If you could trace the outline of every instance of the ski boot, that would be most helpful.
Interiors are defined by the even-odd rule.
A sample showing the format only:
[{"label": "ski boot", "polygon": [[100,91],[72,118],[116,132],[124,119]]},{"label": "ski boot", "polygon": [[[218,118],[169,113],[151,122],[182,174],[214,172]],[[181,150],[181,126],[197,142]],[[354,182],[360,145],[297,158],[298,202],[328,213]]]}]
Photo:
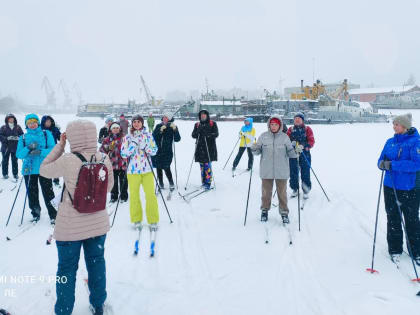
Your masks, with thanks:
[{"label": "ski boot", "polygon": [[104,310],[103,306],[97,307],[96,308],[91,305],[90,306],[90,311],[91,311],[93,315],[102,315],[104,314]]},{"label": "ski boot", "polygon": [[150,232],[156,232],[158,229],[158,225],[157,223],[153,223],[149,225]]},{"label": "ski boot", "polygon": [[303,195],[303,199],[305,199],[305,200],[309,198],[309,192],[307,193],[304,192]]},{"label": "ski boot", "polygon": [[16,181],[18,181],[19,177],[18,175],[15,175],[13,176]]},{"label": "ski boot", "polygon": [[50,219],[50,223],[52,227],[53,226],[54,228],[55,224],[56,219]]},{"label": "ski boot", "polygon": [[138,221],[140,222],[136,222],[135,221],[134,226],[135,229],[140,231],[142,228],[142,222]]},{"label": "ski boot", "polygon": [[419,266],[420,266],[420,256],[418,256],[414,258],[414,262]]},{"label": "ski boot", "polygon": [[8,179],[10,177],[7,175],[5,175],[4,174],[3,179]]},{"label": "ski boot", "polygon": [[401,254],[391,254],[390,257],[391,261],[395,264],[398,265],[400,264],[400,260]]},{"label": "ski boot", "polygon": [[169,189],[172,193],[175,189],[175,186],[173,182],[172,181],[169,185]]},{"label": "ski boot", "polygon": [[281,216],[283,224],[289,224],[290,222],[289,218],[287,214],[281,214]]},{"label": "ski boot", "polygon": [[115,203],[115,201],[116,203],[118,199],[116,199],[112,198],[110,201],[111,204]]},{"label": "ski boot", "polygon": [[261,212],[261,221],[263,222],[267,222],[268,218],[268,209],[262,209]]},{"label": "ski boot", "polygon": [[34,215],[32,219],[31,218],[30,222],[35,223],[36,223],[40,220],[40,216],[38,216]]},{"label": "ski boot", "polygon": [[298,190],[293,190],[290,196],[290,198],[294,198],[298,196]]}]

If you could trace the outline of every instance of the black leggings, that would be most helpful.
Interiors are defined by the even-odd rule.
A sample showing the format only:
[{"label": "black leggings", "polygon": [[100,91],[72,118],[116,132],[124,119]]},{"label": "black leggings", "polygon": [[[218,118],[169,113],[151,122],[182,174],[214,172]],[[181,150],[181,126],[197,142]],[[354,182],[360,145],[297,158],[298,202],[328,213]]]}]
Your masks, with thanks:
[{"label": "black leggings", "polygon": [[161,185],[163,184],[163,172],[162,172],[164,169],[167,179],[168,177],[169,184],[171,185],[175,184],[173,183],[173,179],[170,167],[165,169],[157,168],[157,174],[160,186]]}]

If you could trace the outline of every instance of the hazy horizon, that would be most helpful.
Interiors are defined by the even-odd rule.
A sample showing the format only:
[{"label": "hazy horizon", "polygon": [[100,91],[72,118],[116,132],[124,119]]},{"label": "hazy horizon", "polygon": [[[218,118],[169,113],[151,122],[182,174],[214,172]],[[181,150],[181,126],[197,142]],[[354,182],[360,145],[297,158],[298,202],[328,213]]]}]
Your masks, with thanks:
[{"label": "hazy horizon", "polygon": [[[401,1],[389,6],[383,1],[353,1],[345,6],[340,2],[329,0],[321,2],[301,1],[220,1],[167,0],[143,1],[88,1],[19,0],[0,3],[0,96],[15,95],[26,103],[45,104],[45,94],[41,87],[42,79],[46,74],[56,90],[60,79],[64,79],[70,89],[76,81],[82,92],[83,100],[91,102],[125,102],[129,99],[140,99],[140,74],[144,77],[153,95],[158,98],[178,90],[188,95],[192,91],[204,91],[207,77],[210,89],[279,90],[280,86],[299,86],[301,78],[311,85],[313,77],[327,83],[340,82],[345,78],[364,87],[369,85],[386,86],[402,85],[411,74],[420,79],[420,67],[417,56],[420,46],[418,36],[420,3],[416,1]],[[58,99],[64,95],[59,90]]]}]

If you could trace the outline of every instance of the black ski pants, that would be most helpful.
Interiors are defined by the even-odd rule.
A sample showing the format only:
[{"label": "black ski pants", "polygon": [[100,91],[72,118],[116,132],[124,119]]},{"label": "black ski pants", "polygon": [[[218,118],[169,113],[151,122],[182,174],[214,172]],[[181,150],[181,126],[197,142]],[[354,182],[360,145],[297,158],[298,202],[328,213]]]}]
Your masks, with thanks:
[{"label": "black ski pants", "polygon": [[168,179],[170,185],[174,185],[172,173],[170,167],[165,169],[157,168],[157,174],[160,187],[161,186],[163,186],[163,171],[164,171],[166,176]]},{"label": "black ski pants", "polygon": [[235,167],[236,168],[239,163],[242,156],[245,151],[245,149],[247,150],[248,158],[248,168],[251,169],[252,169],[253,164],[253,160],[254,158],[250,147],[240,147],[233,163],[233,167]]},{"label": "black ski pants", "polygon": [[18,161],[16,157],[16,153],[15,152],[11,152],[8,150],[4,151],[6,152],[2,152],[2,175],[4,176],[8,175],[9,157],[11,158],[12,166],[12,174],[15,176],[19,175],[18,174]]},{"label": "black ski pants", "polygon": [[41,176],[38,173],[33,175],[26,175],[24,176],[28,197],[29,203],[29,207],[33,216],[36,217],[40,217],[41,209],[39,201],[39,193],[38,182],[39,182],[43,196],[48,212],[50,219],[56,219],[57,211],[51,203],[55,196],[52,185],[52,180]]},{"label": "black ski pants", "polygon": [[[412,254],[414,258],[420,256],[420,232],[419,209],[420,200],[419,195],[419,190],[413,189],[408,191],[402,190],[396,190],[398,199],[401,204],[400,206],[404,219],[407,231],[407,235],[412,249]],[[403,251],[403,232],[401,219],[395,198],[394,189],[384,185],[384,195],[385,207],[387,215],[387,237],[389,254],[401,254]]]},{"label": "black ski pants", "polygon": [[117,200],[120,193],[120,200],[125,201],[127,201],[128,197],[128,183],[127,179],[126,172],[125,170],[115,170],[113,171],[114,181],[114,185],[111,191],[111,199],[113,200]]}]

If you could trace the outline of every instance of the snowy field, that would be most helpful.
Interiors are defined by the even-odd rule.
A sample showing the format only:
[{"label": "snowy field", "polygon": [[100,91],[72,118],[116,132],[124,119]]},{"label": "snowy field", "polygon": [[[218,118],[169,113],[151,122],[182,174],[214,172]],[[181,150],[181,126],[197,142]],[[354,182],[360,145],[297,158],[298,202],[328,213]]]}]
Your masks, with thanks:
[{"label": "snowy field", "polygon": [[[312,151],[313,167],[331,200],[327,201],[312,175],[313,190],[301,216],[301,232],[298,232],[296,199],[289,201],[293,245],[289,246],[287,233],[280,223],[278,211],[274,207],[269,214],[269,225],[270,244],[264,244],[265,230],[260,220],[260,200],[259,157],[255,159],[247,226],[243,226],[249,177],[248,173],[232,179],[230,170],[234,154],[224,172],[222,169],[236,141],[241,123],[235,122],[218,122],[220,135],[217,141],[219,161],[213,165],[217,189],[194,199],[189,205],[176,195],[167,203],[174,223],[170,224],[161,199],[159,199],[161,221],[157,241],[157,253],[155,258],[148,258],[148,231],[144,232],[139,257],[133,258],[133,248],[137,233],[130,224],[128,204],[120,205],[114,226],[108,234],[106,244],[107,283],[108,299],[116,314],[190,315],[253,314],[291,314],[308,315],[417,314],[420,298],[415,296],[420,286],[409,281],[414,275],[408,255],[402,257],[402,269],[398,271],[388,258],[386,240],[386,218],[382,200],[381,205],[375,268],[380,274],[370,275],[364,270],[370,266],[375,215],[380,178],[376,163],[386,139],[393,135],[391,124],[351,124],[330,126],[312,125],[316,142]],[[45,245],[47,237],[51,232],[47,212],[42,202],[41,220],[36,227],[12,241],[6,242],[6,236],[15,232],[19,223],[25,194],[21,191],[9,227],[5,225],[16,191],[9,191],[15,185],[10,181],[0,180],[3,191],[0,195],[0,306],[9,310],[13,315],[52,314],[55,300],[55,284],[40,281],[40,277],[54,276],[57,268],[57,253],[54,242],[49,246]],[[179,191],[183,193],[194,148],[192,136],[193,122],[177,121],[183,139],[176,147]],[[88,314],[88,297],[81,278],[86,272],[83,257],[80,261],[74,315]],[[11,276],[35,276],[35,283],[10,283]],[[194,163],[189,187],[200,185],[198,164]],[[67,123],[76,118],[70,115],[55,115],[55,120],[64,130]],[[267,130],[266,124],[255,124],[258,135]],[[420,121],[420,111],[413,111],[415,127]],[[245,169],[247,158],[244,154],[238,169]],[[92,118],[99,130],[104,120]],[[27,208],[24,220],[30,220],[30,212]],[[23,115],[18,115],[18,121],[23,125]]]}]

